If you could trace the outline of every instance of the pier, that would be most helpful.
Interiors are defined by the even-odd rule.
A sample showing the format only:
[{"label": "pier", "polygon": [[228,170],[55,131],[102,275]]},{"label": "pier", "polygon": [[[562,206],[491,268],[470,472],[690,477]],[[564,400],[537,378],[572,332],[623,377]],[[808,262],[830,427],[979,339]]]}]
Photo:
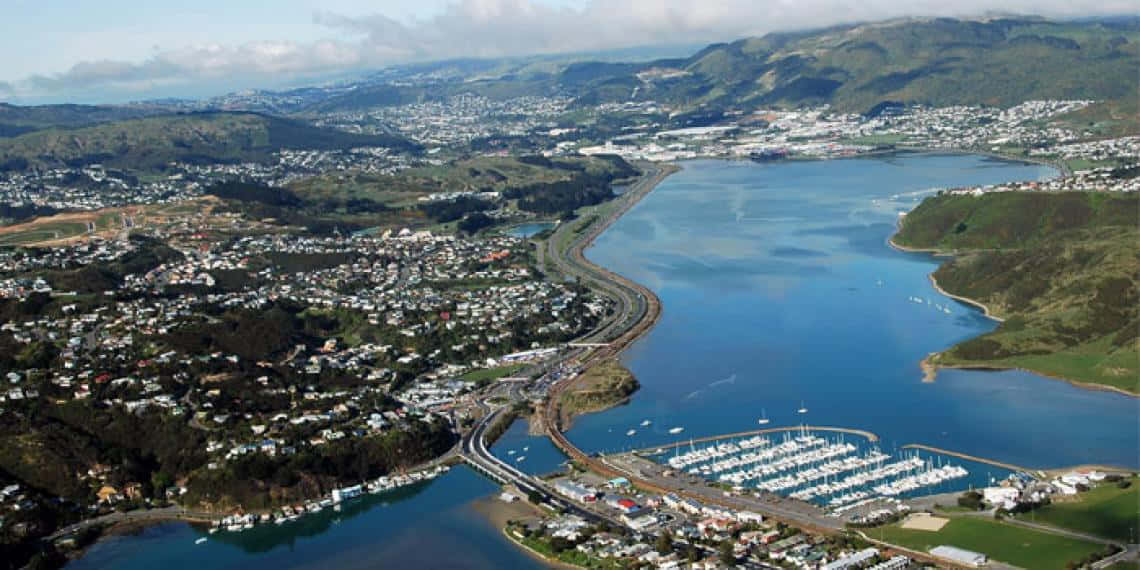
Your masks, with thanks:
[{"label": "pier", "polygon": [[776,427],[696,438],[635,450],[631,453],[642,455],[655,453],[659,450],[668,450],[686,445],[713,442],[729,439],[743,438],[776,433],[803,431],[815,431],[850,434],[864,437],[871,443],[879,441],[879,437],[874,433],[860,429],[825,426],[800,425],[792,426]]},{"label": "pier", "polygon": [[1032,473],[1040,470],[1033,469],[1008,463],[943,449],[921,444],[908,444],[903,446],[899,449],[916,449],[958,458],[1005,469],[1016,472]]}]

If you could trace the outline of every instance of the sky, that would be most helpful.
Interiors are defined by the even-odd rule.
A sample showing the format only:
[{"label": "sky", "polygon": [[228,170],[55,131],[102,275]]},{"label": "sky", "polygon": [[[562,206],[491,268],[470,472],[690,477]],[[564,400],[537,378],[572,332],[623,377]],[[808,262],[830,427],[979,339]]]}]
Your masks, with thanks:
[{"label": "sky", "polygon": [[1135,13],[1135,0],[925,0],[906,2],[887,0],[253,0],[4,0],[5,32],[0,35],[0,102],[115,102],[163,96],[201,97],[243,88],[276,87],[398,63],[465,57],[489,57],[576,52],[659,45],[688,45],[733,39],[770,32],[907,16],[976,16],[996,11],[1062,18]]}]

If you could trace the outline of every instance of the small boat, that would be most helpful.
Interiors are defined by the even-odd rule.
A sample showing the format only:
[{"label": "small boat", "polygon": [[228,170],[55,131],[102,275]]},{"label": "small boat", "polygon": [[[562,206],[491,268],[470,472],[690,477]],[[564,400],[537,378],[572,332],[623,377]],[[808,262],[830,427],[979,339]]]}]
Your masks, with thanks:
[{"label": "small boat", "polygon": [[529,450],[529,446],[524,446],[522,449],[524,452]]},{"label": "small boat", "polygon": [[636,434],[636,430],[635,429],[631,429],[626,432],[627,437],[628,436],[632,436]]},{"label": "small boat", "polygon": [[196,545],[201,544],[207,542],[208,539],[206,537],[203,537],[199,538],[194,542]]},{"label": "small boat", "polygon": [[513,455],[515,454],[515,450],[510,450],[506,453],[508,453],[508,455]]},{"label": "small boat", "polygon": [[766,411],[762,409],[762,415],[758,422],[761,425],[765,425],[769,423],[770,421],[766,416]]},{"label": "small boat", "polygon": [[651,423],[652,422],[648,419],[644,420],[639,424],[643,427],[649,426]]},{"label": "small boat", "polygon": [[808,410],[805,406],[803,401],[801,401],[801,406],[797,411],[798,413],[803,414],[807,413],[809,411]]},{"label": "small boat", "polygon": [[671,434],[676,434],[680,433],[685,429],[682,427],[674,427],[669,430],[670,435]]},{"label": "small boat", "polygon": [[521,456],[516,459],[516,462],[521,462],[525,460],[526,458],[526,456]]}]

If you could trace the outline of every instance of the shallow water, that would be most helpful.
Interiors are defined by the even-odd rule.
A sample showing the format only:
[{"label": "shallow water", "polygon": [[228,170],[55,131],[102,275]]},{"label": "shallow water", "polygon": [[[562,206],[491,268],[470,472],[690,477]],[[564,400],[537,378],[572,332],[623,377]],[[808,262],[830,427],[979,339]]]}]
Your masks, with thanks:
[{"label": "shallow water", "polygon": [[[863,428],[882,436],[885,448],[920,443],[1031,467],[1100,463],[1136,466],[1138,400],[1123,395],[1079,389],[1059,381],[1023,372],[940,371],[936,383],[923,383],[918,363],[925,355],[992,329],[996,325],[976,310],[936,293],[926,277],[941,263],[929,255],[899,252],[886,245],[900,212],[913,208],[930,189],[1053,176],[1051,168],[967,155],[903,154],[884,158],[763,164],[720,161],[689,161],[598,238],[586,256],[653,289],[665,307],[659,325],[627,351],[623,359],[643,384],[628,406],[578,419],[568,437],[587,451],[609,451],[650,446],[683,438],[755,429],[763,411],[774,426],[804,423]],[[637,427],[646,418],[653,420],[652,430]],[[680,436],[666,433],[674,426],[685,427]]]},{"label": "shallow water", "polygon": [[[211,535],[182,522],[147,527],[138,534],[114,537],[94,545],[83,558],[68,565],[68,569],[141,569],[264,568],[282,569],[429,568],[540,568],[544,567],[520,551],[471,506],[474,501],[495,492],[497,486],[465,467],[457,467],[435,480],[385,494],[369,496],[344,504],[340,513],[328,509],[282,525],[262,525],[240,533],[218,533]],[[208,541],[199,545],[194,541],[208,535]]]},{"label": "shallow water", "polygon": [[[1050,168],[964,155],[904,154],[873,159],[762,164],[716,161],[689,161],[603,234],[587,256],[653,289],[664,302],[662,321],[623,356],[643,385],[628,405],[578,418],[568,437],[590,452],[645,447],[686,438],[756,429],[762,412],[772,421],[766,427],[804,423],[863,428],[880,435],[885,452],[907,443],[922,443],[1033,467],[1096,463],[1138,466],[1138,400],[1117,394],[1089,391],[1024,372],[940,371],[936,383],[922,384],[918,361],[925,355],[991,329],[995,325],[975,310],[936,294],[926,277],[940,263],[927,255],[898,252],[885,245],[900,211],[910,210],[929,189],[1052,176]],[[339,513],[328,510],[285,525],[259,527],[239,534],[213,534],[204,545],[193,544],[204,532],[182,523],[164,524],[99,543],[68,569],[107,568],[438,568],[540,568],[471,508],[472,502],[495,492],[495,485],[461,466],[432,483],[350,503]],[[548,440],[526,435],[526,422],[517,422],[493,447],[494,454],[512,460],[523,471],[540,475],[557,469],[565,458]],[[972,484],[992,473],[984,466],[969,464]],[[671,427],[684,427],[683,434],[667,434]]]}]

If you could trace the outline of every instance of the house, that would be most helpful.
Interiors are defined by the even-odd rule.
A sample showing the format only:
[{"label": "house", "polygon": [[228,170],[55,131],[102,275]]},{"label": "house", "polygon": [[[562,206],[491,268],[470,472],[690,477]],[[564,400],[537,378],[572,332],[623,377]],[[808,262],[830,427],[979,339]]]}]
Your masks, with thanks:
[{"label": "house", "polygon": [[696,524],[698,529],[702,534],[730,532],[735,526],[735,522],[726,518],[714,518],[710,517],[700,521]]},{"label": "house", "polygon": [[655,514],[651,509],[643,508],[638,508],[622,514],[621,517],[622,522],[636,530],[643,530],[656,523],[657,521]]},{"label": "house", "polygon": [[131,482],[124,485],[123,493],[126,497],[133,500],[137,500],[142,498],[142,485],[138,482]]},{"label": "house", "polygon": [[122,496],[115,487],[108,485],[104,485],[97,491],[96,495],[101,503],[113,503],[122,500]]},{"label": "house", "polygon": [[579,502],[592,502],[596,500],[596,492],[590,489],[569,481],[558,481],[555,485],[555,489],[561,494]]},{"label": "house", "polygon": [[1015,506],[1020,493],[1018,489],[1010,487],[989,487],[982,489],[983,499],[986,503],[1009,510]]},{"label": "house", "polygon": [[861,566],[878,555],[879,551],[876,548],[870,547],[836,560],[823,566],[821,570],[846,570],[850,568],[856,568]]}]

